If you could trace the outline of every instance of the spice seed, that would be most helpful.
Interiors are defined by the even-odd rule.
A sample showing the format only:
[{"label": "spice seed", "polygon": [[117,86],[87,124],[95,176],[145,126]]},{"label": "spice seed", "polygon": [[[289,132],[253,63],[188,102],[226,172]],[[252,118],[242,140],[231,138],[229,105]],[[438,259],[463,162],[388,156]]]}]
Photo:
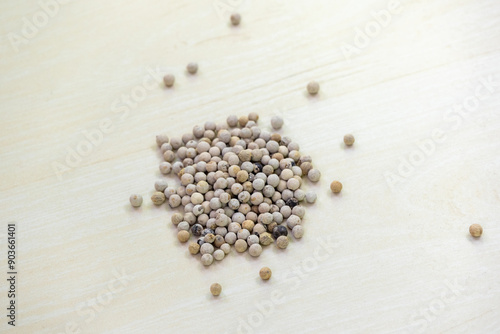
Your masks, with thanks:
[{"label": "spice seed", "polygon": [[351,134],[346,134],[343,139],[346,146],[352,146],[354,144],[355,140],[354,136]]},{"label": "spice seed", "polygon": [[191,62],[187,65],[187,69],[188,73],[192,74],[196,74],[198,70],[198,64],[195,62]]},{"label": "spice seed", "polygon": [[277,130],[281,129],[284,123],[284,121],[282,117],[278,116],[273,116],[271,120],[271,125],[273,129]]},{"label": "spice seed", "polygon": [[259,272],[259,276],[260,276],[262,280],[269,280],[271,278],[272,274],[272,273],[271,269],[267,267],[262,267]]},{"label": "spice seed", "polygon": [[135,207],[140,207],[142,205],[143,201],[143,197],[139,194],[132,194],[129,199],[132,206]]},{"label": "spice seed", "polygon": [[334,193],[340,193],[343,187],[341,182],[337,181],[333,181],[330,186],[331,191]]},{"label": "spice seed", "polygon": [[307,90],[309,94],[314,95],[318,93],[320,89],[319,83],[315,81],[310,81],[307,86]]},{"label": "spice seed", "polygon": [[184,243],[188,241],[190,237],[190,233],[189,232],[185,230],[180,230],[177,235],[178,239],[181,243]]},{"label": "spice seed", "polygon": [[222,290],[222,288],[220,284],[218,283],[213,283],[210,287],[210,291],[213,296],[219,296]]},{"label": "spice seed", "polygon": [[163,80],[166,87],[172,87],[174,85],[175,79],[174,75],[172,74],[168,74],[164,76]]},{"label": "spice seed", "polygon": [[234,26],[236,26],[240,24],[241,20],[241,15],[238,13],[233,13],[230,17],[231,24]]},{"label": "spice seed", "polygon": [[483,229],[481,225],[477,224],[473,224],[469,227],[469,231],[472,236],[477,238],[481,236],[483,232]]}]

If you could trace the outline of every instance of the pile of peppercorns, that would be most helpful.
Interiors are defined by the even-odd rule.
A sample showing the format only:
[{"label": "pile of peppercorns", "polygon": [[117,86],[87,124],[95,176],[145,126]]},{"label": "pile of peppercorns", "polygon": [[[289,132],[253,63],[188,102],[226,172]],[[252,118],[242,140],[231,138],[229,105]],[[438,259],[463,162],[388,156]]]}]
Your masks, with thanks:
[{"label": "pile of peppercorns", "polygon": [[[155,183],[155,191],[151,198],[154,205],[162,205],[165,201],[172,209],[183,205],[184,213],[173,213],[171,220],[178,230],[178,241],[185,243],[193,236],[198,239],[190,243],[188,249],[191,254],[202,253],[201,262],[208,266],[215,260],[222,260],[230,251],[232,244],[239,253],[247,251],[252,257],[260,256],[263,247],[275,242],[278,248],[285,249],[289,243],[289,230],[296,239],[302,238],[304,231],[301,223],[306,211],[300,202],[315,203],[316,193],[302,191],[303,175],[313,182],[319,181],[321,173],[313,167],[311,157],[301,155],[298,145],[288,137],[262,130],[256,125],[259,117],[255,112],[246,116],[228,116],[226,124],[216,124],[210,121],[203,126],[194,126],[192,133],[185,134],[180,138],[169,138],[166,134],[157,135],[156,140],[165,161],[160,164],[159,170],[166,175],[172,172],[179,177],[181,185],[173,188],[163,178]],[[281,129],[284,119],[275,115],[271,120],[273,130]],[[131,195],[131,205],[138,206],[143,202],[139,195]]]}]

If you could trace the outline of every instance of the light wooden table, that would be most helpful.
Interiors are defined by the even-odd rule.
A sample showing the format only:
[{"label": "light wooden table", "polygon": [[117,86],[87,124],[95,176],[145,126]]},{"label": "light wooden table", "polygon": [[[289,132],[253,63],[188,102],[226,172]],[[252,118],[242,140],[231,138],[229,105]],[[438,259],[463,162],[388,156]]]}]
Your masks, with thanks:
[{"label": "light wooden table", "polygon": [[[265,1],[235,0],[186,1],[74,1],[41,7],[37,1],[1,1],[0,160],[2,179],[0,186],[2,282],[7,275],[7,223],[17,222],[17,318],[14,330],[3,314],[0,332],[38,333],[500,333],[500,7],[497,0],[401,0],[398,6],[385,1]],[[322,172],[321,184],[305,186],[318,192],[317,204],[307,208],[304,239],[292,242],[284,253],[269,246],[257,260],[234,252],[221,263],[205,268],[177,242],[170,220],[171,210],[151,206],[150,199],[160,160],[153,137],[162,130],[178,136],[209,119],[222,123],[230,113],[245,114],[251,111],[259,112],[262,126],[268,127],[271,115],[282,114],[286,123],[281,132],[294,138]],[[143,193],[146,202],[138,211],[131,208],[127,199],[132,192]],[[177,77],[175,89],[166,89],[158,80],[169,71]],[[479,222],[484,228],[484,235],[476,241],[468,235],[468,226]],[[322,85],[318,97],[307,96],[305,86],[312,78]],[[244,20],[239,28],[228,26],[228,12],[240,11]],[[340,196],[332,196],[328,187],[332,179],[340,179],[345,187]],[[258,277],[258,270],[265,265],[273,269],[273,278],[264,284]],[[208,292],[212,282],[223,284],[223,294],[215,300]],[[196,76],[185,75],[185,65],[196,60],[201,68]],[[352,132],[357,142],[350,150],[342,145],[342,135]],[[6,313],[8,286],[1,284],[0,306]],[[86,144],[86,132],[95,144]]]}]

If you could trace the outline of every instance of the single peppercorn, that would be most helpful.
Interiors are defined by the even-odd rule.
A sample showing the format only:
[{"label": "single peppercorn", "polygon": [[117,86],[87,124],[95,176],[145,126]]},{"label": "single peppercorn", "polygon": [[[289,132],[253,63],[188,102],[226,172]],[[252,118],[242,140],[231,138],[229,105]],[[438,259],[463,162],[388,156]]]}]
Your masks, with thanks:
[{"label": "single peppercorn", "polygon": [[355,140],[354,136],[351,134],[346,134],[343,139],[346,146],[352,146],[354,144]]},{"label": "single peppercorn", "polygon": [[191,231],[193,235],[198,237],[201,236],[201,235],[203,231],[203,226],[200,224],[195,224],[191,227]]},{"label": "single peppercorn", "polygon": [[198,64],[195,62],[191,62],[187,65],[187,69],[188,73],[192,74],[196,74],[198,70]]},{"label": "single peppercorn", "polygon": [[315,81],[310,81],[307,86],[307,90],[309,94],[314,95],[318,93],[320,89],[319,83]]},{"label": "single peppercorn", "polygon": [[269,280],[271,278],[272,274],[272,273],[271,269],[267,267],[262,267],[259,272],[259,276],[260,276],[262,280]]},{"label": "single peppercorn", "polygon": [[163,192],[154,192],[152,196],[151,197],[152,202],[156,205],[160,205],[165,202],[165,196]]},{"label": "single peppercorn", "polygon": [[262,246],[260,244],[256,243],[254,244],[252,244],[249,248],[249,254],[253,257],[257,257],[261,255],[262,251]]},{"label": "single peppercorn", "polygon": [[222,290],[222,288],[220,284],[218,283],[213,283],[210,287],[210,291],[213,296],[219,296]]},{"label": "single peppercorn", "polygon": [[278,247],[278,248],[283,249],[287,248],[288,244],[289,244],[289,240],[287,236],[279,236],[281,237],[277,238],[276,243]]},{"label": "single peppercorn", "polygon": [[257,122],[259,118],[259,115],[255,112],[250,112],[248,116],[248,119],[251,121]]},{"label": "single peppercorn", "polygon": [[203,265],[208,266],[212,264],[214,260],[213,256],[212,255],[207,253],[208,254],[203,254],[201,258],[201,261]]},{"label": "single peppercorn", "polygon": [[198,254],[200,249],[200,245],[196,242],[191,242],[188,247],[189,252],[194,255]]},{"label": "single peppercorn", "polygon": [[241,15],[238,13],[233,13],[230,17],[231,24],[234,26],[236,26],[240,24],[241,20]]},{"label": "single peppercorn", "polygon": [[177,235],[178,239],[181,243],[184,243],[188,241],[190,237],[190,233],[188,231],[184,230],[180,230]]},{"label": "single peppercorn", "polygon": [[286,227],[282,225],[279,225],[275,227],[272,232],[275,239],[277,239],[281,236],[286,236],[288,235],[288,231]]},{"label": "single peppercorn", "polygon": [[293,209],[295,206],[299,204],[299,201],[295,198],[291,198],[286,201],[285,202],[286,205]]},{"label": "single peppercorn", "polygon": [[281,129],[284,123],[283,118],[279,116],[273,116],[271,119],[271,124],[272,128],[276,130]]},{"label": "single peppercorn", "polygon": [[245,251],[246,251],[248,246],[246,241],[242,239],[238,239],[235,243],[235,248],[237,252],[241,253]]},{"label": "single peppercorn", "polygon": [[172,87],[174,85],[175,79],[174,75],[172,74],[168,74],[164,76],[163,80],[166,87]]},{"label": "single peppercorn", "polygon": [[469,231],[472,236],[476,238],[480,237],[482,235],[483,231],[483,229],[481,225],[477,224],[473,224],[469,227]]},{"label": "single peppercorn", "polygon": [[314,168],[309,170],[308,175],[309,180],[313,182],[318,182],[321,176],[321,174],[319,170]]},{"label": "single peppercorn", "polygon": [[334,193],[340,193],[343,187],[341,182],[337,181],[333,181],[330,186],[331,191]]},{"label": "single peppercorn", "polygon": [[132,194],[129,199],[132,206],[135,207],[140,207],[142,205],[143,201],[143,197],[139,194]]}]

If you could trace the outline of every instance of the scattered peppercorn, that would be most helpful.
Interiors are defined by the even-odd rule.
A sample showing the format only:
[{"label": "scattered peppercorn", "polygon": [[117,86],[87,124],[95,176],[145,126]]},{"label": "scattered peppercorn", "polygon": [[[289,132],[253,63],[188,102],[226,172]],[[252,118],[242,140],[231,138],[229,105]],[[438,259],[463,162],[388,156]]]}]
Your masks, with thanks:
[{"label": "scattered peppercorn", "polygon": [[196,74],[198,70],[198,64],[195,62],[190,62],[189,64],[188,62],[187,69],[188,73],[192,74]]},{"label": "scattered peppercorn", "polygon": [[142,205],[143,201],[143,197],[139,194],[132,194],[129,199],[132,206],[135,207],[140,207]]},{"label": "scattered peppercorn", "polygon": [[271,118],[271,122],[272,128],[276,130],[281,129],[284,123],[283,118],[279,116],[274,116]]},{"label": "scattered peppercorn", "polygon": [[222,290],[222,286],[218,283],[213,283],[210,287],[210,291],[213,296],[219,296]]},{"label": "scattered peppercorn", "polygon": [[151,198],[152,202],[156,205],[160,205],[165,202],[165,196],[163,192],[154,192]]},{"label": "scattered peppercorn", "polygon": [[346,146],[352,146],[354,144],[355,140],[354,136],[351,134],[346,134],[343,139]]},{"label": "scattered peppercorn", "polygon": [[240,24],[241,20],[241,15],[237,13],[233,13],[230,17],[231,24],[234,26],[236,26]]},{"label": "scattered peppercorn", "polygon": [[472,236],[476,238],[480,237],[482,235],[483,231],[483,229],[481,225],[477,224],[473,224],[469,227],[469,231],[471,235]]},{"label": "scattered peppercorn", "polygon": [[190,237],[190,233],[188,231],[184,230],[180,230],[177,235],[178,239],[181,243],[184,243],[188,241]]},{"label": "scattered peppercorn", "polygon": [[289,244],[289,240],[287,236],[281,235],[283,236],[278,237],[276,241],[278,248],[284,249],[287,248],[288,244]]},{"label": "scattered peppercorn", "polygon": [[334,193],[340,193],[343,187],[341,182],[337,181],[333,181],[330,186],[331,191]]},{"label": "scattered peppercorn", "polygon": [[272,273],[271,269],[267,267],[262,267],[259,272],[259,276],[260,276],[262,280],[269,280],[271,278],[272,274]]},{"label": "scattered peppercorn", "polygon": [[309,94],[314,95],[318,93],[320,89],[319,83],[318,83],[315,81],[310,81],[307,86],[307,90]]},{"label": "scattered peppercorn", "polygon": [[174,85],[175,79],[174,75],[172,74],[168,74],[164,76],[163,80],[166,87],[172,87]]}]

